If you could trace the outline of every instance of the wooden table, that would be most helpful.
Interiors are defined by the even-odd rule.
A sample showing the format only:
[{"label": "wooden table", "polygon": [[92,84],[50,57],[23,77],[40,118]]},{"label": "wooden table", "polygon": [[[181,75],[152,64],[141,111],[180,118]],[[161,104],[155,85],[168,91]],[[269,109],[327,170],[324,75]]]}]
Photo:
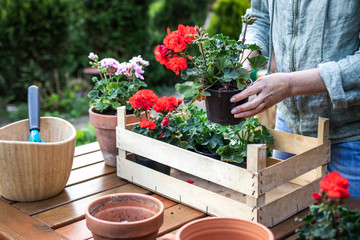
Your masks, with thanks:
[{"label": "wooden table", "polygon": [[[39,240],[44,239],[48,240],[55,239],[92,239],[91,233],[86,226],[84,215],[84,209],[92,200],[98,197],[109,194],[123,192],[133,192],[147,194],[154,196],[161,200],[165,206],[164,223],[161,228],[159,234],[159,240],[167,233],[173,233],[183,225],[193,220],[206,217],[207,215],[190,207],[178,203],[155,194],[143,188],[132,184],[127,181],[117,177],[116,168],[109,167],[104,164],[103,158],[97,142],[85,145],[76,148],[74,161],[72,171],[66,187],[64,191],[58,195],[50,199],[34,202],[15,202],[0,198],[0,239],[34,239]],[[295,216],[283,222],[271,228],[272,231],[277,239],[294,239],[294,231],[302,224],[293,220]],[[348,204],[352,207],[360,208],[360,200],[356,199],[349,199]],[[302,218],[308,211],[305,210],[295,215]]]}]

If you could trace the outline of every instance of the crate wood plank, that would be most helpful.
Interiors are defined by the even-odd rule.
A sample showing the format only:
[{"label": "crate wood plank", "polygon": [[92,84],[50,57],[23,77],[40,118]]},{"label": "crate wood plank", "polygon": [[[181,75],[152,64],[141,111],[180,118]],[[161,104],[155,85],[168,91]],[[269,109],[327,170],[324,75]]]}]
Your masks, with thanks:
[{"label": "crate wood plank", "polygon": [[86,197],[118,187],[119,187],[128,183],[129,182],[118,177],[114,173],[102,177],[91,180],[65,188],[63,192],[56,196],[52,198],[40,201],[34,202],[20,202],[12,204],[17,208],[26,213],[30,215],[36,214],[46,210],[60,206],[77,200]]},{"label": "crate wood plank", "polygon": [[23,240],[32,239],[47,240],[58,239],[69,239],[56,232],[54,230],[29,216],[10,205],[9,205],[2,201],[0,201],[0,239],[25,239]]},{"label": "crate wood plank", "polygon": [[[250,195],[258,191],[258,183],[253,179],[254,174],[245,169],[198,154],[151,138],[122,129],[117,126],[117,146],[119,149],[128,151],[148,158],[188,173],[210,181],[217,182],[218,184],[237,191]],[[119,139],[126,139],[126,141],[122,141]]]},{"label": "crate wood plank", "polygon": [[72,169],[73,170],[83,167],[93,164],[101,162],[105,161],[104,160],[103,156],[101,151],[96,151],[94,152],[93,152],[75,157],[73,162]]},{"label": "crate wood plank", "polygon": [[306,208],[316,201],[311,197],[313,192],[318,191],[319,187],[319,183],[322,179],[318,179],[307,185],[297,189],[276,200],[271,202],[260,208],[259,215],[259,222],[267,226],[273,226],[293,215]]},{"label": "crate wood plank", "polygon": [[33,215],[33,217],[55,229],[61,227],[79,220],[84,219],[85,209],[90,202],[96,198],[110,194],[125,192],[134,193],[138,193],[149,194],[149,191],[131,184],[127,184],[120,187],[113,189],[85,198],[79,200],[71,203],[60,206],[38,214]]},{"label": "crate wood plank", "polygon": [[271,166],[264,169],[260,171],[259,180],[260,181],[259,188],[260,188],[258,192],[261,193],[266,192],[291,180],[311,170],[323,165],[327,164],[330,160],[330,142],[328,142],[307,151],[299,155],[294,156],[280,163]]},{"label": "crate wood plank", "polygon": [[81,155],[90,153],[95,151],[99,151],[100,149],[99,143],[98,142],[95,142],[91,143],[79,146],[76,147],[75,150],[74,156],[79,156]]},{"label": "crate wood plank", "polygon": [[269,133],[273,136],[274,140],[274,144],[268,146],[271,148],[282,151],[294,154],[300,154],[313,148],[317,146],[318,144],[318,139],[316,138],[299,135],[280,131],[273,129],[268,129]]},{"label": "crate wood plank", "polygon": [[159,230],[158,236],[160,236],[175,230],[179,228],[185,224],[189,222],[206,216],[205,214],[201,212],[186,206],[182,204],[178,204],[169,208],[165,209],[164,214],[164,222],[160,229]]},{"label": "crate wood plank", "polygon": [[[257,215],[257,211],[243,203],[237,201],[226,197],[220,196],[216,193],[204,189],[195,185],[158,172],[125,159],[118,158],[119,173],[121,177],[126,179],[133,183],[138,184],[156,193],[163,194],[172,199],[179,202],[193,207],[203,212],[217,216],[244,216],[245,219],[251,220],[255,219]],[[134,176],[133,172],[136,172],[136,176]]]},{"label": "crate wood plank", "polygon": [[68,181],[66,186],[68,187],[69,186],[93,179],[98,177],[110,174],[116,172],[116,168],[105,165],[103,161],[99,163],[95,164],[81,168],[73,170],[72,170]]},{"label": "crate wood plank", "polygon": [[274,226],[269,228],[272,232],[274,235],[275,239],[284,239],[293,235],[294,235],[296,229],[300,228],[305,224],[302,222],[295,221],[296,216],[297,217],[302,218],[307,215],[307,214],[309,210],[310,209],[306,208],[295,215],[278,224]]}]

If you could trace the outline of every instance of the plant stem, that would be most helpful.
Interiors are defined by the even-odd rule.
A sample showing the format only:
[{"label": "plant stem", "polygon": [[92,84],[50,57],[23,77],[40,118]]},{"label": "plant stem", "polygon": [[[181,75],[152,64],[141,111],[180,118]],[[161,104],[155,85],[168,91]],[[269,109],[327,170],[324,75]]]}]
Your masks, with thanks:
[{"label": "plant stem", "polygon": [[244,45],[246,33],[247,29],[248,23],[245,23],[244,33],[243,36],[241,44]]},{"label": "plant stem", "polygon": [[204,50],[202,42],[200,42],[200,48],[203,58],[206,69],[207,69],[206,58],[205,57]]}]

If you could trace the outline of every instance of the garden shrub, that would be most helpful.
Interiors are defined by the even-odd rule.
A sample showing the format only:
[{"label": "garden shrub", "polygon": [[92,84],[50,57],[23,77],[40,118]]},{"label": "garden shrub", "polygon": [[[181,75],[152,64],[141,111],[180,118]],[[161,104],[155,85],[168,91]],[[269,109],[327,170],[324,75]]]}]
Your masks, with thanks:
[{"label": "garden shrub", "polygon": [[127,61],[133,57],[142,54],[148,50],[150,46],[149,9],[150,0],[134,0],[130,1],[126,0],[110,0],[106,1],[100,0],[83,0],[84,10],[83,16],[84,18],[84,27],[86,35],[84,42],[87,47],[89,52],[95,52],[100,56],[112,57],[119,60],[120,62]]},{"label": "garden shrub", "polygon": [[250,8],[250,0],[217,0],[213,6],[213,14],[210,20],[209,26],[207,30],[210,36],[212,36],[218,33],[224,33],[222,34],[230,37],[230,38],[238,40],[241,32],[242,26],[241,16],[245,15],[246,9]]},{"label": "garden shrub", "polygon": [[21,101],[26,101],[27,97],[27,88],[31,85],[35,83],[41,87],[49,89],[55,89],[60,88],[64,85],[66,73],[71,71],[73,67],[71,62],[70,45],[69,39],[70,33],[69,28],[71,24],[72,1],[68,0],[0,0],[0,94],[3,96],[9,96],[14,100]]}]

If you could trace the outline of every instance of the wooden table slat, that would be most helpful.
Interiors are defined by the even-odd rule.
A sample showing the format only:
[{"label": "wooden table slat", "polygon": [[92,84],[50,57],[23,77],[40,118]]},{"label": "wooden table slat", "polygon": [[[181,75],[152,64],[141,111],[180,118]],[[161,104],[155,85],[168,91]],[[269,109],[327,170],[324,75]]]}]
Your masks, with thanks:
[{"label": "wooden table slat", "polygon": [[93,142],[91,143],[79,146],[75,148],[74,156],[78,156],[100,150],[100,147],[98,142]]},{"label": "wooden table slat", "polygon": [[106,191],[101,193],[72,202],[49,210],[32,216],[42,222],[55,229],[74,222],[79,220],[84,219],[84,212],[87,205],[94,199],[105,195],[123,192],[140,193],[149,194],[149,191],[139,187],[132,184],[127,184],[120,187]]},{"label": "wooden table slat", "polygon": [[116,172],[116,168],[107,166],[102,162],[82,168],[76,169],[71,172],[69,179],[66,186],[70,186],[79,183],[84,182],[89,180]]},{"label": "wooden table slat", "polygon": [[86,197],[102,192],[115,188],[119,187],[128,183],[129,182],[118,177],[116,173],[112,173],[101,178],[97,178],[65,188],[63,192],[56,196],[52,198],[40,201],[34,202],[19,202],[12,205],[29,215],[33,215],[43,211],[48,210],[80,199]]},{"label": "wooden table slat", "polygon": [[163,235],[172,231],[191,221],[207,216],[204,213],[181,204],[179,204],[172,207],[168,208],[164,211],[164,222],[159,231],[159,236]]},{"label": "wooden table slat", "polygon": [[76,169],[104,161],[103,155],[102,155],[101,151],[96,151],[88,154],[75,157],[74,158],[73,164],[72,166],[72,170]]},{"label": "wooden table slat", "polygon": [[64,236],[70,239],[87,239],[92,238],[92,234],[90,230],[87,228],[85,219],[78,221],[60,228],[56,229],[55,231]]},{"label": "wooden table slat", "polygon": [[9,205],[2,201],[0,201],[0,239],[22,239],[26,240],[31,239],[43,240],[68,239],[62,235],[54,231],[54,230],[29,216],[13,207],[14,206]]}]

